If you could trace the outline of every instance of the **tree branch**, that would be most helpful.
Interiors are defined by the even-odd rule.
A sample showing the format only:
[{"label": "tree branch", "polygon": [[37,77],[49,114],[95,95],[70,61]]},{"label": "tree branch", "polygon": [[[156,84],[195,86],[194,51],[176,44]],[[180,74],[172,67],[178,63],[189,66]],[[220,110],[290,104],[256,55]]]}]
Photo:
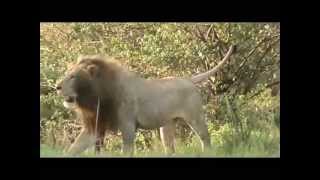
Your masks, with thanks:
[{"label": "tree branch", "polygon": [[[280,81],[276,81],[274,82],[273,82],[267,85],[256,93],[248,98],[248,100],[253,98],[253,97],[257,96],[263,92],[268,88],[270,88],[279,84],[280,84]],[[249,101],[246,101],[244,102],[239,106],[241,106],[247,103]]]},{"label": "tree branch", "polygon": [[251,99],[256,96],[257,96],[263,92],[268,88],[270,88],[276,85],[280,84],[280,81],[276,81],[267,85],[266,86],[266,87],[262,89],[253,95],[248,98]]},{"label": "tree branch", "polygon": [[197,37],[201,39],[203,42],[207,42],[207,41],[203,34],[199,28],[199,26],[196,26],[196,30],[198,34],[198,36]]},{"label": "tree branch", "polygon": [[237,76],[239,72],[244,66],[248,60],[249,58],[257,49],[259,47],[264,43],[273,39],[274,38],[279,36],[280,35],[276,35],[271,37],[266,37],[259,42],[248,54],[245,58],[244,56],[244,61],[240,64],[238,69],[236,73],[235,72],[236,76]]},{"label": "tree branch", "polygon": [[208,40],[209,36],[210,32],[211,33],[213,27],[213,23],[212,26],[211,24],[207,31],[206,36],[206,40]]},{"label": "tree branch", "polygon": [[280,84],[280,80],[278,81],[276,81],[269,84],[265,86],[266,87],[262,89],[250,97],[248,98],[251,99],[256,96],[260,94],[266,90],[268,88],[270,88],[276,85]]},{"label": "tree branch", "polygon": [[[249,73],[253,76],[253,80],[252,82],[258,78],[260,76],[257,76],[258,72],[262,70],[261,66],[259,69],[259,66],[262,61],[262,60],[267,54],[271,49],[280,39],[277,39],[277,40],[268,45],[268,46],[259,59],[257,66],[256,65],[257,69],[254,71],[251,72],[253,73]],[[249,54],[246,58],[247,58],[246,60],[245,58],[245,62],[241,62],[243,63],[241,67],[241,64],[240,66],[236,72],[234,76],[234,77],[238,77],[237,80],[238,81],[240,81],[242,78],[243,77],[239,75],[240,73],[240,68],[241,70],[244,66],[244,63],[247,61],[249,56],[251,56],[255,50],[256,48],[257,50],[257,45]],[[274,36],[272,37],[268,37],[268,39],[271,39],[275,37],[279,37],[278,36]],[[261,44],[261,42],[257,44],[260,44],[259,47]]]}]

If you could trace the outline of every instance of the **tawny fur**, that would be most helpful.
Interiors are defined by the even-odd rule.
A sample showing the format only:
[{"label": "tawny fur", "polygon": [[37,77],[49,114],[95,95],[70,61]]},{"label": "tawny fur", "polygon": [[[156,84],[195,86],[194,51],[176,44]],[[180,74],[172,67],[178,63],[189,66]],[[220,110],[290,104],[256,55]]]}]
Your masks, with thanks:
[{"label": "tawny fur", "polygon": [[[204,121],[203,114],[201,97],[195,84],[204,80],[217,71],[231,54],[232,50],[231,47],[227,55],[215,69],[190,78],[178,78],[174,77],[152,80],[147,80],[142,78],[120,66],[116,61],[109,57],[105,58],[97,56],[88,56],[80,57],[75,65],[71,66],[64,78],[57,85],[59,94],[66,98],[74,97],[73,106],[67,105],[75,111],[82,121],[84,125],[80,135],[71,146],[68,152],[73,155],[78,154],[99,141],[100,146],[106,130],[116,131],[120,129],[123,139],[123,151],[132,155],[136,129],[138,128],[147,129],[156,129],[160,128],[161,138],[167,154],[175,153],[174,142],[175,120],[178,118],[184,120],[195,132],[200,138],[203,150],[210,147],[210,138],[205,120]],[[96,112],[98,99],[100,99],[100,109],[98,123],[98,135],[96,140],[95,128],[96,126]]]}]

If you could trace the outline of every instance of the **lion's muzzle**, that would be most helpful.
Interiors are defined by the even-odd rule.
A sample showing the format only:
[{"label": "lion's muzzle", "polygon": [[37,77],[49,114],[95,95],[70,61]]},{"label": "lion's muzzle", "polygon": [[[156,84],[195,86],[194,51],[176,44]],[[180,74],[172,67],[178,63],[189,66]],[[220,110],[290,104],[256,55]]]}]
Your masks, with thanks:
[{"label": "lion's muzzle", "polygon": [[63,104],[66,108],[73,109],[76,105],[76,96],[66,96],[65,95]]},{"label": "lion's muzzle", "polygon": [[69,103],[74,103],[76,99],[76,97],[74,96],[66,96],[65,99],[66,102]]},{"label": "lion's muzzle", "polygon": [[64,107],[68,108],[69,109],[73,109],[77,106],[76,105],[75,103],[69,103],[65,101],[63,103]]}]

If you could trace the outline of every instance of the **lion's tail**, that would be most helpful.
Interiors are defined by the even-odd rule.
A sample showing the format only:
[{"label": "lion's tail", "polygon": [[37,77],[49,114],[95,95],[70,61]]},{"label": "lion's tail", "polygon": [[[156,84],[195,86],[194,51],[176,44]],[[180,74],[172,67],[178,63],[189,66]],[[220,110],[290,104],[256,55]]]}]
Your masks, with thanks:
[{"label": "lion's tail", "polygon": [[227,61],[233,52],[235,48],[235,47],[233,44],[229,49],[227,53],[221,62],[219,62],[219,64],[212,69],[208,71],[191,77],[191,81],[196,84],[208,79],[210,76],[214,75],[217,71],[221,69],[222,65]]}]

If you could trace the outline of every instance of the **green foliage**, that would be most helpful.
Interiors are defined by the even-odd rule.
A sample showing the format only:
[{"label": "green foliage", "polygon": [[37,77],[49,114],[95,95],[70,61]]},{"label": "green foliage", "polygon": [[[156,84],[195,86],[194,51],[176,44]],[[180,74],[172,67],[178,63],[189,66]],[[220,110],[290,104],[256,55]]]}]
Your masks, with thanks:
[{"label": "green foliage", "polygon": [[[271,156],[279,151],[280,106],[279,93],[273,95],[271,91],[276,92],[279,85],[280,59],[280,50],[279,46],[280,34],[280,25],[275,23],[42,23],[40,27],[40,93],[41,111],[40,127],[41,144],[47,144],[43,147],[45,155],[49,147],[64,149],[73,142],[80,130],[80,123],[73,114],[62,106],[62,100],[54,91],[54,87],[59,78],[61,78],[69,63],[74,63],[80,54],[106,54],[116,57],[131,70],[146,78],[159,78],[169,76],[189,77],[195,74],[207,71],[216,65],[222,59],[230,44],[237,44],[237,50],[225,67],[207,82],[199,86],[204,102],[205,115],[214,148],[206,154],[200,154],[200,146],[198,138],[186,125],[180,124],[177,131],[178,143],[177,156],[190,155],[207,156]],[[163,156],[163,149],[155,131],[139,130],[136,139],[137,156]],[[115,156],[119,155],[121,147],[121,134],[108,134],[105,140],[106,144],[104,150]]]}]

